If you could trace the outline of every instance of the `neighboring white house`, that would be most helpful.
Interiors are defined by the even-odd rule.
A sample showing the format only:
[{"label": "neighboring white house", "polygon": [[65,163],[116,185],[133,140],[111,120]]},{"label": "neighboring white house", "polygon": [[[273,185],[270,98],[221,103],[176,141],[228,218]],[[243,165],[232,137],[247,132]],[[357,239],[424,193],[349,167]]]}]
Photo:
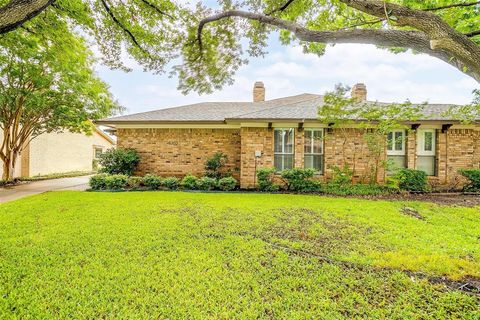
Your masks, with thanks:
[{"label": "neighboring white house", "polygon": [[[99,155],[105,151],[115,146],[115,141],[100,129],[96,128],[91,136],[79,133],[64,132],[60,133],[47,133],[39,136],[32,140],[19,157],[15,166],[15,177],[27,177],[57,173],[63,173],[75,171],[92,171],[94,164],[94,160],[98,159]],[[3,172],[3,168],[0,165],[0,176]]]}]

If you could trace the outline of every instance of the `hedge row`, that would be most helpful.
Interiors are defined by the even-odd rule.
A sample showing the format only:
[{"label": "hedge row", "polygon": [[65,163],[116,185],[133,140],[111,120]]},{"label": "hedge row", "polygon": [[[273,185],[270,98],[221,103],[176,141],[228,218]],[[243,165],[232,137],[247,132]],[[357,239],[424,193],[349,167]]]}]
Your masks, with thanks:
[{"label": "hedge row", "polygon": [[216,190],[229,191],[234,190],[237,186],[237,180],[232,177],[227,177],[218,179],[207,177],[198,178],[192,175],[187,175],[181,180],[175,177],[165,177],[165,178],[152,174],[148,174],[143,177],[133,176],[129,176],[121,174],[111,174],[101,173],[91,177],[89,183],[91,189],[96,190],[176,190],[180,188],[187,190]]},{"label": "hedge row", "polygon": [[[389,185],[363,184],[352,184],[347,182],[339,183],[338,181],[326,183],[312,179],[315,173],[314,169],[305,169],[297,168],[286,170],[278,173],[275,168],[264,168],[257,171],[257,183],[259,190],[268,192],[277,191],[282,189],[288,191],[303,193],[314,193],[338,195],[378,195],[395,193],[399,191],[398,187]],[[275,183],[276,177],[282,181],[282,185]]]}]

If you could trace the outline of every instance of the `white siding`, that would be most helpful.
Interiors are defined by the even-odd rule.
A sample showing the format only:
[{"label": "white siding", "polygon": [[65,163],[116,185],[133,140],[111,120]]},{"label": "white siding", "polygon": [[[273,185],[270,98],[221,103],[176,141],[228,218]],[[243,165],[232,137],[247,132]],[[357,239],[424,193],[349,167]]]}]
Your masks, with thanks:
[{"label": "white siding", "polygon": [[92,162],[94,158],[94,147],[101,147],[105,150],[114,146],[97,132],[90,136],[67,132],[63,133],[54,133],[44,134],[34,139],[30,145],[30,158],[29,175],[32,176],[75,171],[87,171],[92,170]]}]

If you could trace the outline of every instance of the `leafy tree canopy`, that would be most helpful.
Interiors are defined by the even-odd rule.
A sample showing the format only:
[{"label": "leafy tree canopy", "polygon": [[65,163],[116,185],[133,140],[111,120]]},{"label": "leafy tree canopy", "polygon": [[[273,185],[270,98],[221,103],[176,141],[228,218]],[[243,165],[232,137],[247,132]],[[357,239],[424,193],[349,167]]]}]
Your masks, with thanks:
[{"label": "leafy tree canopy", "polygon": [[10,179],[17,156],[29,141],[42,133],[68,130],[74,132],[92,132],[92,120],[107,116],[121,109],[108,91],[108,86],[94,74],[92,54],[83,39],[71,32],[66,21],[49,12],[45,12],[40,18],[30,21],[20,28],[1,36],[0,57],[0,127],[3,135],[0,148],[0,158],[4,164],[4,180]]},{"label": "leafy tree canopy", "polygon": [[[198,1],[195,7],[185,5],[183,1],[163,0],[56,0],[0,0],[0,33],[16,28],[32,17],[41,18],[45,10],[68,22],[70,28],[80,28],[93,39],[103,56],[104,63],[117,68],[123,67],[121,59],[125,53],[137,60],[146,70],[162,73],[170,66],[180,81],[179,88],[184,92],[194,90],[204,94],[233,82],[233,73],[252,56],[260,56],[265,53],[266,39],[271,31],[280,30],[280,39],[284,44],[299,43],[307,51],[322,55],[326,44],[345,43],[359,43],[374,44],[398,52],[408,49],[436,57],[480,81],[480,1],[466,0],[388,0],[226,0],[210,6]],[[248,47],[244,46],[244,39],[248,40]]]}]

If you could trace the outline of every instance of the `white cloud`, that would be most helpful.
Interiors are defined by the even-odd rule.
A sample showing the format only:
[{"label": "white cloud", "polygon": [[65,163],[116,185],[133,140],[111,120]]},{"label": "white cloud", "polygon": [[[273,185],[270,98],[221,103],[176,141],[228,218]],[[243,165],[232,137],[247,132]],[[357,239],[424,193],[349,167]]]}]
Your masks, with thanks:
[{"label": "white cloud", "polygon": [[185,96],[176,90],[177,80],[163,75],[152,75],[136,68],[130,73],[101,69],[100,74],[111,85],[113,92],[128,109],[130,113],[204,101],[250,101],[252,97],[252,89],[254,81],[264,81],[266,88],[266,98],[270,99],[307,92],[314,93],[323,93],[327,90],[332,90],[335,84],[340,82],[350,85],[363,81],[367,86],[369,99],[383,101],[404,101],[408,99],[414,102],[428,101],[432,103],[469,103],[472,97],[471,91],[479,86],[477,82],[445,63],[427,55],[407,53],[396,54],[367,45],[352,45],[329,46],[324,56],[320,57],[312,54],[304,54],[299,47],[274,47],[265,58],[252,59],[250,64],[241,68],[236,76],[234,84],[210,95],[200,95],[193,93]]}]

